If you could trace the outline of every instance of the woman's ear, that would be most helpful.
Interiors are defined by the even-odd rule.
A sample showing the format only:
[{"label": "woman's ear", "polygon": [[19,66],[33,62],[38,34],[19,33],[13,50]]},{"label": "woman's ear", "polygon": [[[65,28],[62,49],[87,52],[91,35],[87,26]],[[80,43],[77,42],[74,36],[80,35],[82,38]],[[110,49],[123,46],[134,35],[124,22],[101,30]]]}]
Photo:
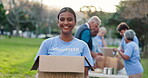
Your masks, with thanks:
[{"label": "woman's ear", "polygon": [[59,28],[59,22],[57,18],[57,23]]},{"label": "woman's ear", "polygon": [[57,18],[57,23],[59,23],[58,19]]}]

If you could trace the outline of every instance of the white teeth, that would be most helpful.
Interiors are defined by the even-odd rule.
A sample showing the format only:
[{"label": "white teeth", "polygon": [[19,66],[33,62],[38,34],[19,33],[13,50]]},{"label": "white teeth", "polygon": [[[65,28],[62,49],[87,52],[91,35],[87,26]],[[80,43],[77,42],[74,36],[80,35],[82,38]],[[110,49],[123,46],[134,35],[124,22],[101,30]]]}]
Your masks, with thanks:
[{"label": "white teeth", "polygon": [[63,27],[66,28],[70,28],[68,27]]}]

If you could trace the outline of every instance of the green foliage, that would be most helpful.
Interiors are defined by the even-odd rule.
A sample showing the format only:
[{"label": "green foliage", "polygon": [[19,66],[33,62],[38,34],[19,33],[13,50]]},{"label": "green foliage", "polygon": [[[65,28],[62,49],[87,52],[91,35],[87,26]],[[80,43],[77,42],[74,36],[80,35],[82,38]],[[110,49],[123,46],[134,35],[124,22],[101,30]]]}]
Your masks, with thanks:
[{"label": "green foliage", "polygon": [[6,19],[6,13],[5,15],[6,10],[5,10],[3,5],[0,1],[0,24],[3,25],[5,23]]}]

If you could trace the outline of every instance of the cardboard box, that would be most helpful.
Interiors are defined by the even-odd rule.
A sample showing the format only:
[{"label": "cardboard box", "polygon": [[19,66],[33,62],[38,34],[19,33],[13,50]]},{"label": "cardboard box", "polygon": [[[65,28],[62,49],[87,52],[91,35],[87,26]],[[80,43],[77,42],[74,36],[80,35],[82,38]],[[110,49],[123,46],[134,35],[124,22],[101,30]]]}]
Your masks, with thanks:
[{"label": "cardboard box", "polygon": [[102,52],[103,56],[115,57],[114,56],[113,48],[109,47],[103,47],[101,48],[100,48]]},{"label": "cardboard box", "polygon": [[96,61],[98,68],[104,69],[103,68],[105,67],[114,68],[118,70],[122,69],[124,66],[122,62],[122,61],[115,57],[102,56],[103,58],[103,60],[96,60]]},{"label": "cardboard box", "polygon": [[31,69],[32,70],[37,70],[38,67],[38,78],[84,78],[84,57],[82,56],[54,56],[42,55],[38,57]]},{"label": "cardboard box", "polygon": [[118,59],[120,58],[115,57],[116,54],[113,52],[113,48],[111,47],[103,47],[101,48],[100,48],[102,52],[103,56],[102,55],[103,59],[104,60],[96,60],[97,67],[103,69],[105,67],[114,68],[118,70],[122,69],[124,66],[122,60]]}]

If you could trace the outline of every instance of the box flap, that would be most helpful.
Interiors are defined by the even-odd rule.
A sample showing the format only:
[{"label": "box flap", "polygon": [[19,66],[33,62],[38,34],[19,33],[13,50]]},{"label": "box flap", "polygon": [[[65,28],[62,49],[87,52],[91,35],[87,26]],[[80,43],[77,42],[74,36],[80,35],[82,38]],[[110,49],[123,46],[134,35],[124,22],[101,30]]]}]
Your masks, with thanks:
[{"label": "box flap", "polygon": [[31,69],[29,70],[37,70],[37,69],[39,65],[39,56],[38,56]]},{"label": "box flap", "polygon": [[94,72],[94,69],[91,65],[87,58],[85,56],[85,59],[89,66],[92,72],[93,70]]},{"label": "box flap", "polygon": [[100,48],[103,53],[104,56],[107,56],[114,57],[113,50],[113,48],[109,47],[102,47],[104,48]]},{"label": "box flap", "polygon": [[84,57],[82,56],[53,56],[45,55],[41,55],[39,59],[39,71],[42,72],[73,72],[84,73]]}]

